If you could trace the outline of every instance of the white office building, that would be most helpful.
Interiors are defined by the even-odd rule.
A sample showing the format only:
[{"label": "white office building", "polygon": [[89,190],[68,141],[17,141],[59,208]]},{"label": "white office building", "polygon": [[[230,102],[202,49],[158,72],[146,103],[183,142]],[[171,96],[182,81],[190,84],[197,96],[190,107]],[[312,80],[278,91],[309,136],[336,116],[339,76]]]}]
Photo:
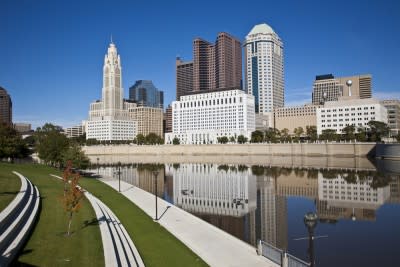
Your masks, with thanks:
[{"label": "white office building", "polygon": [[175,169],[172,164],[166,166],[166,175],[173,176],[173,188],[174,204],[188,211],[201,214],[208,214],[241,217],[256,209],[256,179],[249,168],[242,172],[228,168],[221,168],[222,166],[206,164],[181,164],[179,168]]},{"label": "white office building", "polygon": [[228,136],[228,138],[233,137],[237,138],[240,134],[250,139],[251,132],[255,131],[255,118],[254,97],[241,90],[228,90],[209,93],[197,94],[181,96],[180,101],[176,101],[172,102],[172,133],[165,134],[165,142],[170,145],[176,136],[180,141],[180,144],[216,144],[218,137]]},{"label": "white office building", "polygon": [[263,114],[272,112],[274,108],[283,107],[284,105],[284,75],[283,52],[283,43],[279,36],[274,31],[271,27],[266,24],[260,24],[254,26],[247,36],[244,46],[245,56],[245,84],[247,92],[255,97],[255,105],[256,113],[260,113]]},{"label": "white office building", "polygon": [[324,104],[324,106],[317,108],[317,133],[321,134],[324,129],[332,129],[336,130],[336,133],[341,134],[344,127],[351,125],[355,126],[356,130],[361,127],[368,128],[368,121],[379,121],[387,123],[387,110],[380,101],[370,98],[366,99],[354,99],[334,101],[329,101]]},{"label": "white office building", "polygon": [[127,102],[123,100],[123,95],[121,65],[120,55],[118,55],[115,44],[111,42],[108,49],[108,53],[104,56],[103,77],[102,100],[98,100],[90,104],[89,118],[86,123],[87,139],[95,139],[103,141],[116,140],[133,140],[136,135],[136,121],[132,120],[129,115],[128,110],[131,107],[136,106],[136,104]]}]

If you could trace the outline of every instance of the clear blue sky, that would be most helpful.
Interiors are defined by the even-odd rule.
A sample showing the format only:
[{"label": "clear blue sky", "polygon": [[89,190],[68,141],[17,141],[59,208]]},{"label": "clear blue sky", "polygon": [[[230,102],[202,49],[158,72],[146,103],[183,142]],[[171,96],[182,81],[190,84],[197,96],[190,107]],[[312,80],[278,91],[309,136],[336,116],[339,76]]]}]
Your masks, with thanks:
[{"label": "clear blue sky", "polygon": [[127,99],[129,87],[138,79],[150,79],[160,89],[165,92],[165,106],[175,99],[175,58],[178,54],[188,60],[192,60],[192,41],[194,37],[201,37],[214,42],[218,32],[225,31],[242,40],[255,24],[268,23],[284,41],[285,87],[286,104],[300,104],[310,101],[314,75],[330,73],[339,76],[370,73],[373,77],[373,93],[378,98],[400,97],[399,81],[400,65],[400,1],[395,0],[343,1],[270,1],[266,0],[242,1],[188,1],[116,1],[84,0],[80,1],[0,0],[0,49],[1,53],[0,70],[0,86],[4,87],[12,97],[14,122],[30,122],[35,128],[49,122],[65,126],[71,126],[88,117],[89,104],[94,100],[101,98],[103,60],[112,34],[121,57],[124,93]]}]

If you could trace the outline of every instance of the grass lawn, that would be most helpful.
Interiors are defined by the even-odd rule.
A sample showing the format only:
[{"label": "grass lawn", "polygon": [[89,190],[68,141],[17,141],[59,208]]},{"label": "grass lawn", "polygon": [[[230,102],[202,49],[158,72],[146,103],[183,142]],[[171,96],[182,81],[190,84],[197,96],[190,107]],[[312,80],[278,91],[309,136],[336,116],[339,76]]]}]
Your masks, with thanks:
[{"label": "grass lawn", "polygon": [[63,209],[61,202],[61,198],[63,193],[63,186],[61,181],[55,178],[49,176],[50,173],[59,174],[55,169],[40,165],[26,164],[10,164],[0,163],[0,178],[14,176],[18,179],[18,177],[11,173],[14,170],[19,172],[28,178],[32,183],[38,187],[41,198],[41,203],[40,214],[36,225],[33,232],[15,264],[22,266],[104,266],[104,259],[100,231],[98,226],[86,224],[96,218],[94,211],[89,203],[85,198],[79,212],[74,216],[71,228],[74,233],[68,237],[64,236],[67,229],[67,216]]},{"label": "grass lawn", "polygon": [[14,174],[10,172],[5,172],[0,169],[0,212],[13,200],[19,191],[21,187],[21,182],[19,177]]},{"label": "grass lawn", "polygon": [[207,264],[182,243],[171,234],[164,228],[157,223],[129,200],[115,190],[103,183],[93,178],[82,178],[80,184],[84,188],[103,201],[118,217],[129,233],[143,260],[146,266],[207,266]]}]

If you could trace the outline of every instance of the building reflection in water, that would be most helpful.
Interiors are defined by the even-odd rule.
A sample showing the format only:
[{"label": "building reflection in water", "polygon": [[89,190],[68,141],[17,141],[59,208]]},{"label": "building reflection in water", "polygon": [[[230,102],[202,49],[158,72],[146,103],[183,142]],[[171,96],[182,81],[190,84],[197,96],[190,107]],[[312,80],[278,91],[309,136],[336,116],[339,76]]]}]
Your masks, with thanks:
[{"label": "building reflection in water", "polygon": [[[287,201],[288,197],[300,197],[312,200],[320,223],[335,222],[342,219],[351,220],[367,220],[372,221],[376,219],[376,210],[385,203],[400,203],[400,182],[399,175],[383,176],[373,170],[347,169],[325,169],[276,167],[264,166],[226,165],[195,163],[185,163],[183,164],[165,164],[165,170],[160,171],[157,181],[159,196],[193,214],[231,234],[255,246],[259,238],[281,249],[287,250],[289,241],[288,234],[288,212]],[[133,185],[152,193],[155,192],[153,175],[151,169],[151,164],[134,164],[121,167],[121,179]],[[115,176],[113,167],[102,167],[98,170],[102,176],[110,177]]]}]

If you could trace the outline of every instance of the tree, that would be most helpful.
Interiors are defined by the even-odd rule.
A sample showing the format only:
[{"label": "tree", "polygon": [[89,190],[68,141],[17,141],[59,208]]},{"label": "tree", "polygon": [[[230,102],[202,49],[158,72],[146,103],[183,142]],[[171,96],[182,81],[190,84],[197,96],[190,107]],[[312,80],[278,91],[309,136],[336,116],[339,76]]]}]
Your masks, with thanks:
[{"label": "tree", "polygon": [[400,131],[395,137],[398,143],[399,141],[400,143]]},{"label": "tree", "polygon": [[278,129],[274,128],[269,128],[269,129],[265,131],[265,135],[264,139],[266,142],[275,143],[277,142],[280,137],[280,133]]},{"label": "tree", "polygon": [[63,152],[68,148],[69,142],[66,136],[61,133],[61,128],[48,123],[46,123],[42,128],[38,127],[35,134],[36,140],[36,150],[38,153],[39,158],[43,160],[46,164],[50,164],[51,166],[55,166],[62,167],[63,159]]},{"label": "tree", "polygon": [[247,142],[248,141],[247,137],[243,136],[244,135],[240,135],[237,137],[237,141],[239,144],[243,144]]},{"label": "tree", "polygon": [[163,143],[163,139],[161,137],[154,133],[149,133],[145,138],[145,143],[150,145],[161,144]]},{"label": "tree", "polygon": [[142,145],[145,144],[146,140],[145,136],[143,134],[139,134],[136,136],[136,140],[138,145]]},{"label": "tree", "polygon": [[81,206],[81,201],[83,198],[83,190],[80,188],[79,183],[80,176],[79,173],[72,173],[72,163],[68,161],[67,167],[64,171],[63,177],[64,185],[64,189],[63,204],[64,208],[68,215],[68,225],[67,236],[69,236],[71,232],[71,226],[74,213],[78,212]]},{"label": "tree", "polygon": [[346,141],[354,140],[355,138],[355,130],[356,130],[354,125],[349,125],[345,127],[342,130],[343,136]]},{"label": "tree", "polygon": [[303,134],[304,133],[304,129],[300,126],[301,127],[298,127],[294,129],[295,139],[296,141],[300,140],[300,138]]},{"label": "tree", "polygon": [[89,166],[90,162],[89,158],[86,156],[79,145],[75,143],[72,143],[69,148],[65,151],[64,150],[63,157],[65,166],[67,166],[67,162],[71,162],[74,167],[81,169],[85,169]]},{"label": "tree", "polygon": [[373,142],[378,142],[382,140],[382,137],[384,137],[388,136],[390,130],[387,124],[383,122],[379,121],[371,121],[367,123],[370,128],[369,133],[368,131],[369,140]]},{"label": "tree", "polygon": [[5,158],[10,158],[12,162],[16,158],[24,158],[28,156],[30,152],[26,143],[22,138],[20,134],[14,129],[4,124],[0,124],[0,159]]},{"label": "tree", "polygon": [[322,130],[322,134],[320,136],[320,140],[331,141],[336,141],[338,137],[337,133],[336,135],[336,130],[334,129],[324,129],[326,130]]},{"label": "tree", "polygon": [[254,143],[259,143],[263,142],[264,138],[264,135],[262,131],[257,130],[253,132],[252,131],[251,138],[251,142]]},{"label": "tree", "polygon": [[236,140],[234,136],[232,136],[229,138],[229,142],[234,143],[236,142]]},{"label": "tree", "polygon": [[311,142],[315,142],[318,138],[317,129],[317,127],[313,125],[314,126],[306,126],[306,134],[309,139]]},{"label": "tree", "polygon": [[289,134],[289,130],[286,128],[285,128],[281,130],[281,138],[280,138],[282,142],[290,142],[291,140],[291,138]]},{"label": "tree", "polygon": [[180,139],[176,137],[174,137],[172,141],[173,143],[173,145],[179,145],[180,143]]},{"label": "tree", "polygon": [[359,142],[363,142],[367,141],[367,134],[365,128],[361,127],[360,126],[357,130],[357,133],[355,135],[356,140]]},{"label": "tree", "polygon": [[223,137],[218,137],[217,139],[218,143],[225,144],[228,142],[228,137],[226,136],[221,136]]}]

